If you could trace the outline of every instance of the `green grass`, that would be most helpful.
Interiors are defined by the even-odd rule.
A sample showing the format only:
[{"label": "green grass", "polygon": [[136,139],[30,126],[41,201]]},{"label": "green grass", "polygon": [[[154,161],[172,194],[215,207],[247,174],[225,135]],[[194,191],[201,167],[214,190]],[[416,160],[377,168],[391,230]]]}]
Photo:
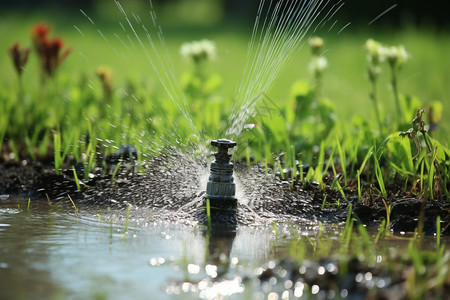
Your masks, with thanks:
[{"label": "green grass", "polygon": [[211,214],[210,199],[208,198],[206,198],[206,210],[207,222],[208,230],[212,230],[212,223]]},{"label": "green grass", "polygon": [[76,215],[79,216],[78,208],[77,207],[74,202],[70,196],[69,194],[68,197],[75,210]]},{"label": "green grass", "polygon": [[[405,183],[405,191],[413,188],[416,181],[421,181],[417,195],[437,198],[448,197],[448,134],[450,127],[450,114],[446,107],[446,97],[450,92],[448,78],[450,41],[448,32],[425,28],[405,27],[394,31],[390,28],[383,30],[355,25],[340,34],[321,32],[323,38],[329,67],[321,75],[321,87],[314,87],[315,80],[308,70],[311,54],[306,45],[286,68],[264,99],[255,116],[247,121],[257,125],[238,138],[239,146],[234,155],[235,159],[244,158],[249,162],[253,158],[269,167],[291,169],[290,184],[301,179],[318,182],[325,188],[324,176],[333,169],[336,187],[346,200],[346,188],[357,182],[358,198],[363,199],[362,191],[367,191],[376,186],[375,192],[387,198],[386,186],[399,180]],[[210,28],[169,25],[164,34],[179,84],[189,89],[188,97],[189,115],[202,138],[193,137],[189,124],[165,92],[141,49],[130,43],[117,21],[125,21],[119,16],[113,21],[94,17],[95,27],[79,12],[52,14],[48,12],[33,12],[25,19],[22,12],[11,12],[0,19],[2,38],[0,48],[6,49],[17,40],[24,46],[31,45],[29,28],[42,19],[52,26],[51,35],[62,36],[73,51],[57,70],[56,76],[42,80],[37,56],[32,52],[19,86],[9,55],[0,56],[0,65],[5,66],[0,72],[0,133],[3,154],[12,154],[17,159],[29,158],[35,160],[53,155],[56,174],[60,172],[69,157],[85,164],[85,177],[101,160],[99,156],[114,152],[121,144],[135,144],[141,159],[159,154],[159,149],[169,143],[191,144],[222,136],[233,104],[234,90],[243,70],[250,33],[238,24],[234,26],[215,24]],[[367,59],[363,45],[371,37],[386,45],[404,45],[412,57],[397,74],[398,97],[393,96],[389,67],[384,63],[377,87],[380,120],[377,120],[370,97],[371,85],[367,77]],[[432,142],[436,148],[431,156],[413,157],[414,143],[406,138],[397,138],[397,132],[406,130],[417,109],[428,109],[436,99],[443,105],[433,104],[435,120],[442,111]],[[193,63],[182,58],[178,52],[183,42],[207,38],[217,42],[217,59],[202,65],[202,77],[198,76]],[[297,160],[311,165],[308,174],[297,176]],[[369,159],[373,155],[366,151],[374,146],[384,148],[383,154]],[[101,71],[112,75],[111,79],[101,80],[97,74]],[[396,101],[402,106],[402,116],[398,116]],[[112,85],[112,94],[107,93],[106,85]],[[108,41],[103,39],[97,30],[101,31]],[[425,136],[418,143],[428,142]],[[315,93],[320,88],[320,97]],[[436,181],[441,188],[436,190]]]},{"label": "green grass", "polygon": [[[338,271],[331,278],[336,281],[337,286],[331,285],[331,289],[335,288],[339,292],[338,286],[349,273],[368,274],[380,278],[393,280],[391,284],[381,287],[374,286],[368,289],[368,294],[373,296],[387,288],[393,290],[399,288],[407,293],[406,299],[440,298],[444,297],[449,278],[448,265],[450,258],[450,252],[445,249],[445,245],[441,245],[438,234],[435,239],[431,237],[426,241],[417,235],[400,236],[392,235],[386,226],[385,220],[378,227],[367,227],[358,222],[358,216],[353,213],[351,203],[348,208],[348,215],[345,224],[339,224],[339,229],[330,225],[324,226],[320,223],[316,233],[303,235],[299,233],[298,228],[293,228],[290,232],[292,240],[289,244],[288,257],[297,261],[300,266],[312,266],[311,261],[318,262],[314,268],[318,268],[324,264],[335,261]],[[278,242],[285,246],[286,240],[286,229],[275,234]],[[307,295],[314,284],[322,285],[320,276],[314,281],[309,281],[304,291]]]},{"label": "green grass", "polygon": [[130,213],[130,209],[131,205],[127,205],[126,219],[125,222],[124,234],[122,235],[121,240],[125,239],[128,234],[128,229]]}]

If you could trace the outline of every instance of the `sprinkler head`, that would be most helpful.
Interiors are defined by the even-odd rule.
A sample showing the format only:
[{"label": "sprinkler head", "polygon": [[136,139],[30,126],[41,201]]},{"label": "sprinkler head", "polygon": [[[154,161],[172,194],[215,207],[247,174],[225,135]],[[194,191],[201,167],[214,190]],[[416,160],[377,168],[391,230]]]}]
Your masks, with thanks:
[{"label": "sprinkler head", "polygon": [[215,161],[211,163],[209,180],[207,184],[206,197],[212,200],[217,200],[221,201],[226,200],[230,200],[230,204],[234,206],[236,205],[235,192],[235,187],[233,175],[233,163],[230,162],[231,156],[227,150],[236,146],[236,142],[226,139],[211,140],[211,145],[212,145],[218,148],[218,152],[214,153]]},{"label": "sprinkler head", "polygon": [[225,152],[229,151],[227,150],[236,146],[236,142],[226,139],[216,139],[218,140],[213,140],[212,139],[211,144],[219,149],[219,151]]},{"label": "sprinkler head", "polygon": [[218,148],[218,152],[214,154],[217,163],[224,164],[225,164],[229,163],[231,158],[231,154],[228,153],[228,149],[230,149],[236,146],[236,142],[226,139],[219,139],[215,140],[212,140],[210,145],[214,146]]}]

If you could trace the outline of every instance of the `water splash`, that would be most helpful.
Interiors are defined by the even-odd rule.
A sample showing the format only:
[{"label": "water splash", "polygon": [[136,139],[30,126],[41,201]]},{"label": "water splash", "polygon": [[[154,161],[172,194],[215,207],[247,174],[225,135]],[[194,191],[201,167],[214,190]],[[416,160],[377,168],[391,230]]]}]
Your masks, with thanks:
[{"label": "water splash", "polygon": [[[148,1],[149,5],[149,9],[148,13],[151,19],[150,27],[144,24],[145,19],[134,13],[129,14],[118,0],[113,1],[126,21],[118,23],[127,39],[121,37],[119,33],[113,33],[113,39],[117,39],[122,46],[124,47],[126,54],[117,50],[100,28],[96,28],[97,32],[101,37],[121,59],[128,61],[133,57],[144,57],[156,75],[170,99],[184,118],[190,131],[192,136],[197,139],[200,143],[204,143],[200,136],[200,133],[194,123],[191,116],[187,99],[177,79],[175,68],[169,54],[161,26],[158,23],[157,17],[151,0]],[[93,26],[97,26],[93,20],[83,10],[79,10]]]},{"label": "water splash", "polygon": [[315,22],[323,12],[327,12],[316,27],[329,21],[344,4],[340,1],[328,9],[331,0],[326,1],[320,0],[290,1],[291,0],[268,1],[262,0],[259,6],[248,51],[248,62],[244,71],[243,79],[237,87],[235,94],[235,100],[229,120],[229,125],[226,133],[227,137],[234,138],[241,133],[247,120],[254,115],[257,107],[270,89],[273,83],[285,66],[291,62],[294,56],[302,47],[303,41]]},{"label": "water splash", "polygon": [[[188,125],[193,135],[199,137],[199,133],[189,113],[188,103],[185,95],[175,75],[175,69],[169,54],[168,49],[163,34],[161,26],[157,22],[156,14],[151,0],[149,0],[150,9],[149,13],[152,19],[153,26],[156,31],[157,39],[152,38],[155,32],[151,32],[141,20],[139,16],[133,13],[133,16],[136,24],[141,27],[147,40],[147,44],[141,39],[136,29],[119,1],[114,0],[118,8],[125,18],[129,27],[138,43],[143,49],[147,59],[171,100],[188,122]],[[162,49],[162,54],[157,48],[156,41],[158,42]]]}]

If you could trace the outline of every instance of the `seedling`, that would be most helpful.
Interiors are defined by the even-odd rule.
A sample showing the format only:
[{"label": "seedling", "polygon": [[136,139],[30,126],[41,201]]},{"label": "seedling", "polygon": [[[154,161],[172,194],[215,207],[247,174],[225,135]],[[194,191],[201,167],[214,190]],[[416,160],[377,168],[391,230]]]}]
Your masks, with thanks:
[{"label": "seedling", "polygon": [[383,199],[387,199],[387,193],[384,182],[383,174],[378,160],[377,155],[373,155],[374,162],[374,166],[376,178],[382,195],[385,198]]},{"label": "seedling", "polygon": [[[121,236],[121,240],[125,239],[127,234],[128,234],[128,224],[129,220],[130,210],[131,205],[127,205],[126,219],[124,233],[122,237]],[[110,230],[112,230],[111,228]]]},{"label": "seedling", "polygon": [[80,190],[80,182],[78,178],[77,172],[76,171],[74,166],[73,168],[72,168],[75,181],[77,188],[77,190]]},{"label": "seedling", "polygon": [[70,201],[72,204],[75,210],[77,217],[78,215],[78,210],[74,202],[70,196],[69,194],[68,197],[70,200]]},{"label": "seedling", "polygon": [[[438,188],[435,194],[439,195],[446,187],[442,188],[443,178],[439,169],[437,158],[439,153],[441,153],[441,160],[445,161],[445,157],[448,156],[448,150],[444,148],[437,142],[433,142],[427,133],[427,129],[425,127],[425,122],[423,119],[424,110],[418,110],[412,122],[412,127],[406,131],[399,134],[402,137],[407,137],[413,140],[416,146],[418,152],[413,158],[413,160],[420,158],[424,160],[420,164],[420,182],[421,190],[423,190],[424,172],[424,164],[427,168],[427,186],[428,194],[424,194],[432,199],[434,196],[434,187]],[[425,143],[428,155],[424,156],[420,154],[422,148],[418,137],[419,133],[421,134]]]},{"label": "seedling", "polygon": [[61,137],[58,133],[54,133],[53,137],[54,137],[53,141],[54,151],[54,155],[55,173],[57,174],[61,174],[61,170],[63,162],[63,157],[61,151]]},{"label": "seedling", "polygon": [[116,165],[112,175],[111,180],[114,180],[117,173],[119,169],[122,164],[122,161],[121,161],[116,164],[118,165]]},{"label": "seedling", "polygon": [[441,221],[440,216],[437,216],[436,221],[436,243],[438,250],[441,245]]},{"label": "seedling", "polygon": [[210,202],[209,198],[206,198],[206,212],[208,228],[210,231],[212,228],[211,211]]}]

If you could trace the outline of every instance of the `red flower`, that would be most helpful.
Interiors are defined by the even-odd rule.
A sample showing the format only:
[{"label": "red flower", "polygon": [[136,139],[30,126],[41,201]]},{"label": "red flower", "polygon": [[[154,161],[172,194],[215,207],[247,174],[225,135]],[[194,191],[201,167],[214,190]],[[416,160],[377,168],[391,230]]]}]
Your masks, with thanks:
[{"label": "red flower", "polygon": [[31,28],[33,38],[45,39],[50,30],[50,28],[44,23],[38,23],[38,24],[32,27],[32,30]]},{"label": "red flower", "polygon": [[43,73],[47,75],[52,76],[57,68],[71,52],[71,48],[66,49],[62,54],[61,51],[64,45],[64,40],[61,38],[51,38],[48,36],[50,29],[45,23],[40,23],[32,27],[31,32],[32,39],[39,56],[41,62],[41,66]]},{"label": "red flower", "polygon": [[20,42],[15,42],[9,49],[13,62],[14,65],[19,76],[21,76],[23,70],[25,65],[26,65],[29,55],[30,49],[31,48],[27,47],[21,49],[19,43]]}]

